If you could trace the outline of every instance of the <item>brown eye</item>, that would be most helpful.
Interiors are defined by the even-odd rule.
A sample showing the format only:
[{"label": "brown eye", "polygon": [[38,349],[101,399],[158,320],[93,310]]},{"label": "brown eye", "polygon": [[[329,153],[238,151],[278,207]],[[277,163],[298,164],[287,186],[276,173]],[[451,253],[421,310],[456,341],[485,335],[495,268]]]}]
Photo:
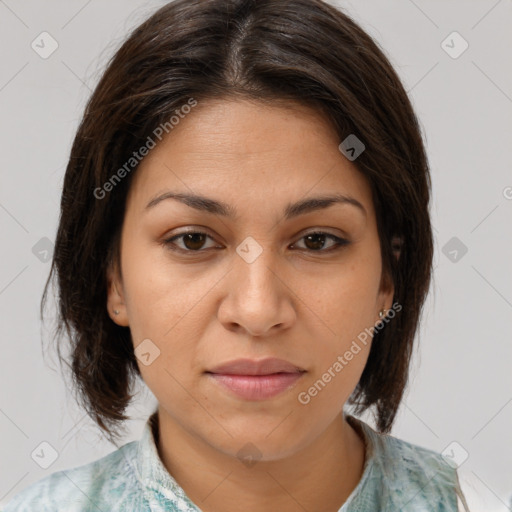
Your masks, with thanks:
[{"label": "brown eye", "polygon": [[[190,231],[192,232],[188,232],[176,235],[164,241],[164,244],[173,250],[188,252],[200,252],[204,247],[206,239],[211,238],[208,234],[201,232],[195,232]],[[178,245],[175,241],[181,239],[183,246]]]},{"label": "brown eye", "polygon": [[197,250],[201,249],[205,241],[206,235],[202,233],[188,233],[183,236],[183,242],[186,248],[192,250]]},{"label": "brown eye", "polygon": [[[304,235],[300,240],[304,240],[305,249],[314,252],[329,252],[349,243],[348,240],[340,238],[334,235],[328,233],[320,232],[315,232]],[[330,239],[334,243],[325,250],[326,243],[326,239]]]}]

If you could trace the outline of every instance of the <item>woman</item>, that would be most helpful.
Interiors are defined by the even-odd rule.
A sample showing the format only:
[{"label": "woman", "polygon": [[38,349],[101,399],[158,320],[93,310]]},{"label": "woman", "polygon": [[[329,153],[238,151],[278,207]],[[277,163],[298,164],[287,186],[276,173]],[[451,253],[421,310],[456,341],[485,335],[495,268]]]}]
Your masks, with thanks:
[{"label": "woman", "polygon": [[[58,282],[60,329],[72,343],[72,372],[82,404],[110,440],[119,439],[133,380],[140,376],[159,401],[140,438],[95,462],[48,476],[19,493],[5,511],[24,510],[223,511],[455,511],[463,499],[455,470],[437,453],[389,436],[406,384],[413,343],[431,276],[433,245],[429,214],[430,176],[418,122],[400,80],[375,42],[346,15],[320,0],[178,0],[165,5],[133,32],[115,55],[89,101],[73,145],[65,177],[52,271]],[[375,412],[376,430],[355,416],[367,410]]]}]

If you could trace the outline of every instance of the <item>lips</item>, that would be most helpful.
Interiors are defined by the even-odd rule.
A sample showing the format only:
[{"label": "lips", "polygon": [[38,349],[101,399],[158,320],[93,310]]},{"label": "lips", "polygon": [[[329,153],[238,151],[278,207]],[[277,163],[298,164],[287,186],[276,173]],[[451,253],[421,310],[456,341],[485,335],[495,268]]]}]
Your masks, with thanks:
[{"label": "lips", "polygon": [[222,364],[205,373],[226,392],[245,400],[265,400],[277,396],[293,386],[307,371],[287,361],[274,358],[270,358],[258,361],[246,359],[241,359]]},{"label": "lips", "polygon": [[228,362],[218,366],[207,372],[212,373],[228,375],[267,375],[279,373],[298,373],[303,372],[306,370],[296,366],[289,362],[281,359],[273,358],[269,358],[258,361],[254,361],[249,359],[240,359]]}]

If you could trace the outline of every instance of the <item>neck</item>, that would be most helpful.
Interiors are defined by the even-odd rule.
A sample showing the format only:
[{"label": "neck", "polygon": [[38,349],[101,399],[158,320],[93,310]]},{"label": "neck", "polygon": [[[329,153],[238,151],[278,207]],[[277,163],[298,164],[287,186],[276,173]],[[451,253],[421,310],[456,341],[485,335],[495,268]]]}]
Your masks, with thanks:
[{"label": "neck", "polygon": [[282,459],[269,461],[262,460],[244,463],[237,457],[221,452],[201,438],[193,436],[179,425],[160,408],[158,416],[158,434],[157,444],[160,457],[167,470],[184,490],[188,497],[204,512],[239,512],[242,502],[244,511],[279,510],[283,512],[297,512],[307,510],[326,512],[337,512],[357,485],[362,475],[365,456],[364,442],[359,435],[340,413],[324,432],[309,445]]}]

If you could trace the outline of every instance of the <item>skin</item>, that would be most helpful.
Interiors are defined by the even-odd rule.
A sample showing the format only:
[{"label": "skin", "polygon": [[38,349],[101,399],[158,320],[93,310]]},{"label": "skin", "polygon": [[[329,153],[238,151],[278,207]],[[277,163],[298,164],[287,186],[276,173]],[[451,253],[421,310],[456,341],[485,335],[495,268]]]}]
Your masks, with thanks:
[{"label": "skin", "polygon": [[[317,112],[297,104],[266,106],[257,102],[224,99],[199,103],[141,162],[130,187],[121,238],[121,268],[112,266],[108,274],[109,288],[107,307],[113,322],[130,327],[134,348],[147,338],[161,351],[150,365],[139,364],[141,375],[159,402],[159,454],[166,468],[201,511],[239,512],[241,502],[247,512],[266,510],[337,512],[362,477],[365,454],[364,442],[343,416],[342,408],[358,382],[370,351],[370,342],[305,406],[298,401],[298,394],[309,389],[348,349],[359,333],[379,322],[379,310],[392,308],[393,288],[384,278],[374,207],[368,181],[338,149],[340,139],[332,126]],[[251,402],[228,393],[203,372],[238,357],[257,360],[276,356],[307,370],[293,387],[270,399]],[[148,202],[168,190],[199,194],[228,203],[239,214],[234,220],[197,210],[170,198],[146,209]],[[353,197],[363,205],[366,213],[349,204],[336,204],[287,220],[282,217],[287,203],[335,192]],[[235,250],[249,236],[256,240],[263,252],[249,264]],[[210,236],[192,243],[184,237],[173,240],[175,245],[188,253],[173,252],[164,242],[189,227]],[[257,448],[260,459],[251,466],[242,463],[236,453],[249,442]],[[336,242],[327,236],[308,243],[305,235],[315,230],[349,240],[349,244],[327,252]]]}]

